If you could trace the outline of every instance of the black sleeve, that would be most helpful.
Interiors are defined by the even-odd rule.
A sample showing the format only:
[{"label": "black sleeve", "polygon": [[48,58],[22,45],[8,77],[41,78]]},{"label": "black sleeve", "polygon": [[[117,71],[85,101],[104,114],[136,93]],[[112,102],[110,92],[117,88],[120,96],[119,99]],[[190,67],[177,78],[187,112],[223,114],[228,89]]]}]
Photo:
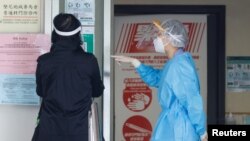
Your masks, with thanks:
[{"label": "black sleeve", "polygon": [[98,97],[102,95],[103,93],[104,88],[103,81],[101,80],[99,68],[97,60],[95,57],[93,57],[92,62],[92,79],[91,77],[92,86],[93,90],[92,97]]},{"label": "black sleeve", "polygon": [[38,96],[43,97],[42,94],[42,87],[41,78],[40,69],[40,65],[39,61],[36,62],[38,62],[36,70],[36,91]]}]

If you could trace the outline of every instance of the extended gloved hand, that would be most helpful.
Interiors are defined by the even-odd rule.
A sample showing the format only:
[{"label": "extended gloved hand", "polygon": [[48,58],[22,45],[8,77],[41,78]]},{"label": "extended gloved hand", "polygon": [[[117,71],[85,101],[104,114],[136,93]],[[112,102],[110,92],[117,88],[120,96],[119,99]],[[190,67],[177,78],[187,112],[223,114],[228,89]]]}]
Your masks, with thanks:
[{"label": "extended gloved hand", "polygon": [[201,137],[201,141],[208,141],[208,136],[206,131]]},{"label": "extended gloved hand", "polygon": [[136,67],[140,66],[141,63],[138,59],[130,57],[117,55],[112,55],[114,56],[110,56],[115,59],[115,61],[121,62],[130,63],[136,68]]}]

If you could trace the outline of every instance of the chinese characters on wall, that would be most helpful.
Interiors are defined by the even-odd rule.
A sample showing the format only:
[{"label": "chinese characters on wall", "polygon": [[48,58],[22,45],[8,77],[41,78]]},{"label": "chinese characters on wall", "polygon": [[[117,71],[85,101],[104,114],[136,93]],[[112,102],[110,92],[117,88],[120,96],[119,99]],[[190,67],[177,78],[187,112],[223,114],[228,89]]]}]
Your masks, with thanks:
[{"label": "chinese characters on wall", "polygon": [[21,33],[25,32],[26,33],[31,33],[29,32],[36,33],[41,32],[41,7],[40,0],[11,0],[1,1],[0,8],[0,32],[8,33],[12,33],[16,32]]}]

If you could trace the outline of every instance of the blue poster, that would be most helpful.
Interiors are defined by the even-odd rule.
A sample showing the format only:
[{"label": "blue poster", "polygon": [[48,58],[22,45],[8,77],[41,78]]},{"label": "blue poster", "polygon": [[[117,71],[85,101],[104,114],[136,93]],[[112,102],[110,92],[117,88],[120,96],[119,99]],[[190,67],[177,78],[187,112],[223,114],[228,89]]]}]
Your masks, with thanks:
[{"label": "blue poster", "polygon": [[15,74],[0,74],[0,104],[8,104],[27,105],[39,105],[40,103],[40,98],[37,96],[36,91],[36,86],[35,75],[29,74],[19,74],[21,75]]}]

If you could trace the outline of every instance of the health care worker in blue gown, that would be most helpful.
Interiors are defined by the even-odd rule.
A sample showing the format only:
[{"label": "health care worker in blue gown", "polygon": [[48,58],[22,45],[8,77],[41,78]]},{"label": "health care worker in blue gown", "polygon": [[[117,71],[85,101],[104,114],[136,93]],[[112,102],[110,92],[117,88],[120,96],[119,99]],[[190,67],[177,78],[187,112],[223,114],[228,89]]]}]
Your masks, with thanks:
[{"label": "health care worker in blue gown", "polygon": [[169,59],[162,69],[156,69],[150,66],[143,64],[137,59],[125,56],[112,56],[117,61],[130,63],[133,65],[143,81],[150,86],[158,88],[158,100],[162,109],[153,132],[151,139],[151,141],[206,141],[208,140],[206,128],[206,120],[203,108],[203,102],[200,93],[200,86],[195,64],[190,53],[183,51],[188,42],[188,37],[187,32],[183,24],[179,21],[171,19],[167,19],[161,24],[154,22],[154,23],[158,30],[157,35],[153,42],[154,43],[155,51],[161,53],[165,53]]}]

